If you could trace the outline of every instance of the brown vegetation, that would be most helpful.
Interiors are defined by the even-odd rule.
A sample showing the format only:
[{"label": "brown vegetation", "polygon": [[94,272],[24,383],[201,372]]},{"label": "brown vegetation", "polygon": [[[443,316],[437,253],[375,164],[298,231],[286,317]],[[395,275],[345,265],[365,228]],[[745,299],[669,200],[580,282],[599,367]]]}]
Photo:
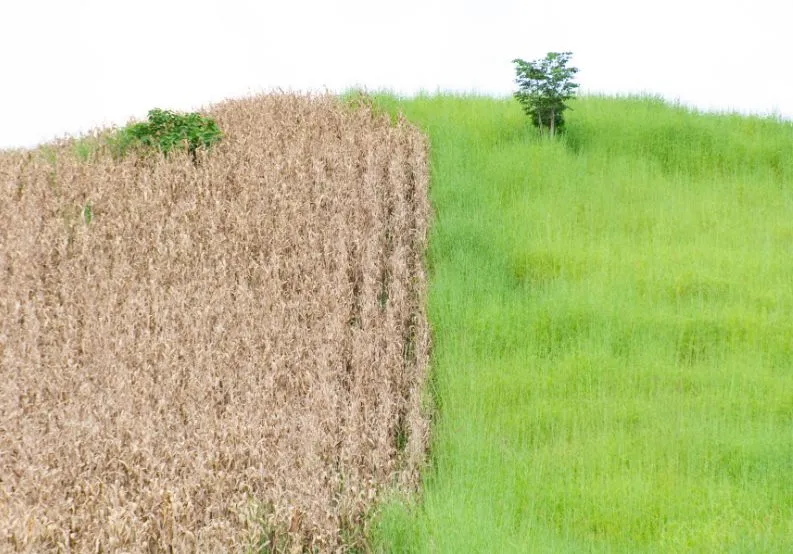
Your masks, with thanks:
[{"label": "brown vegetation", "polygon": [[273,95],[223,103],[210,110],[226,137],[195,165],[187,154],[114,161],[103,147],[81,162],[70,140],[31,152],[3,152],[0,162],[0,550],[16,552],[217,552],[313,548],[333,552],[360,541],[360,526],[374,499],[388,487],[415,487],[428,431],[420,402],[428,348],[422,261],[427,227],[427,141],[414,127],[373,113],[365,104],[354,109],[332,98]]}]

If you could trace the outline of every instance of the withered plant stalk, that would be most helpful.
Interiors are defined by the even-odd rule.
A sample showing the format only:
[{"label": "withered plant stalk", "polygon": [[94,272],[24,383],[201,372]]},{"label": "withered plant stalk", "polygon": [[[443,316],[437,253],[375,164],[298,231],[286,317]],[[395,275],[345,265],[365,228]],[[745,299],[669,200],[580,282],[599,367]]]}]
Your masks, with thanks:
[{"label": "withered plant stalk", "polygon": [[61,552],[240,551],[262,542],[332,551],[349,546],[350,526],[359,525],[379,494],[388,487],[414,488],[425,448],[427,425],[420,401],[428,353],[423,257],[428,221],[427,141],[412,125],[374,114],[366,105],[353,109],[328,96],[269,95],[223,103],[209,110],[226,137],[195,164],[187,153],[114,161],[105,147],[77,158],[70,140],[29,152],[4,152],[0,160],[0,551]]}]

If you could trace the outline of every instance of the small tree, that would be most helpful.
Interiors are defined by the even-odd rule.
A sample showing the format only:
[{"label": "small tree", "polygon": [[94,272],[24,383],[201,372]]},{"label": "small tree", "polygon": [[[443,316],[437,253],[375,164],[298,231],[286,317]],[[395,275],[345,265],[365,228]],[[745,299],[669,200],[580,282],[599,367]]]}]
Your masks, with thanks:
[{"label": "small tree", "polygon": [[519,87],[518,91],[514,93],[514,97],[520,102],[526,112],[532,119],[534,125],[542,130],[547,129],[552,136],[564,130],[564,120],[563,113],[568,107],[565,102],[574,96],[575,90],[580,86],[571,80],[579,69],[566,66],[572,56],[572,52],[549,52],[544,59],[527,62],[519,58],[512,61],[516,64],[516,82]]}]

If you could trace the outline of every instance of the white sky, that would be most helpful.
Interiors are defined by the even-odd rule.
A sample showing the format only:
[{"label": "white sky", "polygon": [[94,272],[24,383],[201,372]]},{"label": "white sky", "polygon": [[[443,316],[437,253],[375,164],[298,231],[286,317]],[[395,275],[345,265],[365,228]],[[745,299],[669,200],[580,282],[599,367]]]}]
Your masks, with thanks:
[{"label": "white sky", "polygon": [[791,71],[793,4],[788,0],[671,0],[648,2],[637,0],[568,0],[564,1],[470,0],[329,1],[307,0],[0,0],[0,148],[25,146],[102,125],[126,123],[130,117],[143,118],[150,107],[189,110],[226,98],[275,89],[340,91],[350,87],[388,88],[405,95],[421,90],[471,91],[506,96],[515,89],[512,58],[538,59],[550,51],[571,51],[583,92],[650,92],[700,108],[777,114],[793,119],[793,75]]}]

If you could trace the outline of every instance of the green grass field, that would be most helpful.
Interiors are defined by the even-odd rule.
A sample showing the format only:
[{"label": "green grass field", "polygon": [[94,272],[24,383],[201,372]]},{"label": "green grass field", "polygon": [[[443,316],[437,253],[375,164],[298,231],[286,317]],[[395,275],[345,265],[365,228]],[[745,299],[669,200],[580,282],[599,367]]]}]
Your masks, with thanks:
[{"label": "green grass field", "polygon": [[382,94],[376,101],[388,110],[401,110],[430,134],[432,148],[432,200],[435,211],[428,258],[431,275],[429,314],[433,332],[432,386],[437,406],[431,458],[421,499],[385,504],[374,529],[375,547],[391,552],[473,553],[478,552],[793,552],[793,124],[758,118],[697,114],[653,99],[581,97],[567,114],[568,134],[561,140],[540,139],[513,100],[441,96],[401,100]]}]

